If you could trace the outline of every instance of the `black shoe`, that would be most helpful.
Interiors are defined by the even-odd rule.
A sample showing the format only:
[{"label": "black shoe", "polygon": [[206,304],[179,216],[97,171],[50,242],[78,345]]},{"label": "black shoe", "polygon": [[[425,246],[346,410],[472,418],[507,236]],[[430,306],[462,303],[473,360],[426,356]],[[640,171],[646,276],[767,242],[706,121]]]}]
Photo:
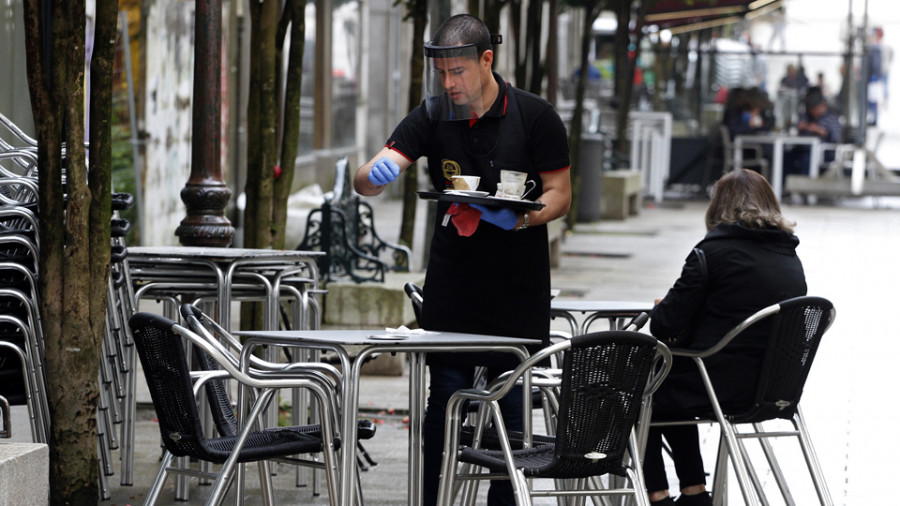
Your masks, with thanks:
[{"label": "black shoe", "polygon": [[650,504],[652,506],[675,506],[676,504],[674,500],[669,496],[665,498],[657,501],[651,501]]},{"label": "black shoe", "polygon": [[677,506],[712,506],[712,501],[709,492],[702,492],[702,493],[691,495],[682,494],[673,504]]}]

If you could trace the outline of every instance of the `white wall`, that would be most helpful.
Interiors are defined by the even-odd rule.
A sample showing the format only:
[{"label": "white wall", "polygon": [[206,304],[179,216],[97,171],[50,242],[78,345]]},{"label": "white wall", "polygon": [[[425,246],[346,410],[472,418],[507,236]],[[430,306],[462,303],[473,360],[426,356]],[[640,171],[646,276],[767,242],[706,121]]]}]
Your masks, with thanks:
[{"label": "white wall", "polygon": [[150,4],[146,25],[146,91],[144,95],[144,122],[141,129],[147,133],[144,180],[144,221],[141,225],[143,245],[177,245],[179,240],[173,233],[186,214],[184,205],[180,199],[180,192],[190,175],[191,149],[191,103],[193,83],[193,37],[194,3],[174,0],[156,0]]}]

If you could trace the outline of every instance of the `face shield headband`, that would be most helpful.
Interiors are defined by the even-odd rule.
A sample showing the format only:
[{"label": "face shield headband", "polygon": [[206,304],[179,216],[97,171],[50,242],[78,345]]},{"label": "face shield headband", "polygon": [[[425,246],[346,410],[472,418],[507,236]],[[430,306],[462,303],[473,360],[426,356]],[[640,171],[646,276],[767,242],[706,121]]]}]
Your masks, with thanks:
[{"label": "face shield headband", "polygon": [[501,39],[499,35],[486,38],[474,44],[451,46],[436,46],[429,42],[425,44],[425,105],[429,118],[436,120],[465,120],[483,115],[482,88],[480,58],[484,51],[490,49],[492,43],[500,43]]}]

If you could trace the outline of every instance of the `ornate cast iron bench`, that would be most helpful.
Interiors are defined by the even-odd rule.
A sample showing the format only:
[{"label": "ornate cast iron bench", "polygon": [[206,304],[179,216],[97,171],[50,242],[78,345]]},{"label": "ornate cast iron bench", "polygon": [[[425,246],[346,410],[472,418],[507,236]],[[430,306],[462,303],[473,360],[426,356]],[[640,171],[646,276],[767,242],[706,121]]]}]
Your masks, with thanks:
[{"label": "ornate cast iron bench", "polygon": [[373,281],[384,282],[385,271],[410,272],[410,250],[405,246],[383,240],[375,230],[373,208],[353,191],[347,158],[343,157],[337,162],[333,195],[326,198],[321,207],[312,210],[308,217],[303,239],[297,249],[309,251],[322,251],[326,254],[317,258],[321,278],[327,281],[351,279],[356,282]]}]

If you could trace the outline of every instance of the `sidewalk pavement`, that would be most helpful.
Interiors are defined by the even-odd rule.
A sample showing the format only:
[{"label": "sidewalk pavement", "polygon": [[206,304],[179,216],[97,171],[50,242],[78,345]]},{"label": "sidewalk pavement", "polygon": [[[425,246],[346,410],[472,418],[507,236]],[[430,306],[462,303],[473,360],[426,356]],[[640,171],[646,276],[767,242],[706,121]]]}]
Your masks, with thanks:
[{"label": "sidewalk pavement", "polygon": [[[900,409],[889,397],[889,386],[896,380],[891,370],[898,344],[898,328],[892,317],[892,292],[900,277],[900,199],[862,199],[816,206],[785,206],[784,215],[797,223],[796,232],[802,242],[798,250],[805,267],[810,294],[828,297],[837,307],[837,320],[825,337],[805,389],[804,411],[835,504],[855,505],[885,503],[894,495],[891,481],[884,479],[884,463],[900,452],[900,440],[877,428],[887,421],[897,419]],[[562,291],[558,297],[607,300],[650,300],[663,296],[678,276],[685,256],[705,232],[703,218],[706,202],[675,200],[645,207],[639,216],[623,221],[580,225],[564,241],[560,266],[552,271],[552,286]],[[379,421],[377,436],[363,445],[379,464],[361,474],[368,506],[406,504],[407,427],[404,418],[407,407],[408,377],[365,376],[361,386],[361,411]],[[110,479],[112,498],[107,505],[141,504],[158,468],[159,435],[148,396],[142,393],[137,432],[134,486],[119,486],[119,469]],[[792,442],[780,461],[799,505],[817,503],[798,448]],[[328,504],[324,495],[314,499],[309,490],[290,487],[292,469],[281,469],[276,482],[279,504]],[[380,235],[395,238],[399,229],[400,203],[392,200],[372,199]],[[701,428],[707,470],[713,469],[717,432],[706,427]],[[248,466],[248,505],[261,503],[253,484],[255,467]],[[191,486],[191,504],[203,501],[211,487],[198,487],[195,480]],[[171,478],[159,504],[175,504]],[[773,479],[767,473],[760,478],[770,487]],[[672,472],[672,491],[677,494],[677,482]],[[554,328],[565,329],[561,321],[555,321]],[[424,210],[420,208],[418,222],[423,222]],[[413,252],[422,252],[420,239]]]}]

